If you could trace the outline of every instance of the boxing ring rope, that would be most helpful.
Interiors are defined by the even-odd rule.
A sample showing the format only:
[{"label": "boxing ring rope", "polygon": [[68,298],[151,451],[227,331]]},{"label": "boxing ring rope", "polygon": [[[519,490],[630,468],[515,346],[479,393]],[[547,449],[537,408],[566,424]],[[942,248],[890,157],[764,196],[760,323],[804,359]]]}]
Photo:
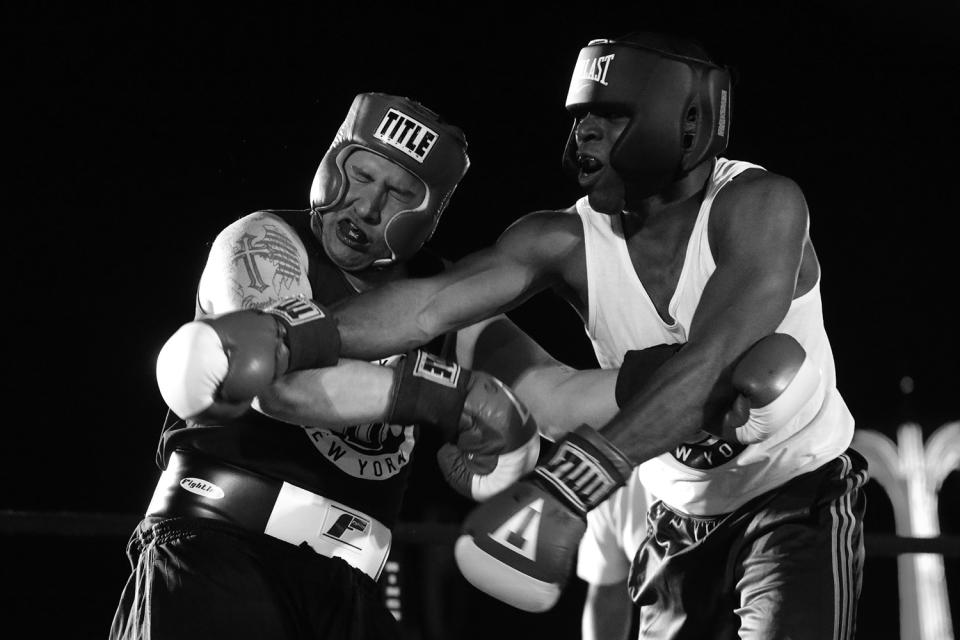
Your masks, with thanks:
[{"label": "boxing ring rope", "polygon": [[[0,535],[39,535],[73,537],[101,537],[114,536],[127,538],[142,516],[136,514],[63,511],[36,511],[0,510]],[[869,557],[890,557],[912,553],[937,554],[951,558],[960,557],[960,535],[942,535],[931,538],[866,533],[864,546]],[[418,544],[453,545],[459,532],[459,526],[455,524],[431,522],[400,522],[393,529],[394,541],[399,544]]]}]

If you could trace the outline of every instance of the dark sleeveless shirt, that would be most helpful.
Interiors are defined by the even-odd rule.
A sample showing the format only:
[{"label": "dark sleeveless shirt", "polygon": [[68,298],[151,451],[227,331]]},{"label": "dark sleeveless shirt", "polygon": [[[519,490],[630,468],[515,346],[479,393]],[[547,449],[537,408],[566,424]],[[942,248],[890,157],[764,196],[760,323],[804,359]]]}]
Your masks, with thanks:
[{"label": "dark sleeveless shirt", "polygon": [[[395,523],[407,484],[419,432],[419,427],[377,423],[353,426],[340,433],[321,428],[293,426],[251,410],[237,420],[225,425],[201,425],[180,420],[169,411],[158,451],[158,463],[163,467],[174,449],[198,451],[246,469],[290,483],[364,512],[391,528]],[[298,233],[309,254],[308,276],[314,300],[322,304],[329,304],[356,294],[339,269],[330,261],[310,227],[310,210],[272,210]],[[407,263],[409,277],[425,277],[443,270],[443,261],[423,249]],[[451,335],[439,338],[425,348],[448,359],[454,357],[455,337]],[[379,361],[385,366],[395,363],[399,355]]]}]

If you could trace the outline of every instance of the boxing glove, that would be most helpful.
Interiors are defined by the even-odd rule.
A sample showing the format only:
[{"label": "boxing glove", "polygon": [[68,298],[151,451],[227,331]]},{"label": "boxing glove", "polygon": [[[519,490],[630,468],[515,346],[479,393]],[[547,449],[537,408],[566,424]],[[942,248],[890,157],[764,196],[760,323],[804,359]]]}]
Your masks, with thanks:
[{"label": "boxing glove", "polygon": [[540,450],[540,436],[535,433],[528,441],[515,450],[500,454],[480,454],[463,451],[453,444],[444,444],[437,450],[437,458],[439,467],[448,484],[460,494],[479,502],[485,500],[508,487],[534,468],[538,459]]},{"label": "boxing glove", "polygon": [[253,399],[287,371],[328,366],[338,363],[339,335],[333,318],[320,306],[304,297],[285,298],[262,309],[241,310],[204,318],[184,324],[164,343],[157,360],[157,381],[163,399],[177,416],[204,424],[221,423],[236,418],[249,409]]},{"label": "boxing glove", "polygon": [[658,368],[679,351],[684,343],[675,343],[671,344],[662,344],[640,350],[626,351],[618,372],[615,387],[615,399],[618,407],[622,408],[642,387]]},{"label": "boxing glove", "polygon": [[483,372],[469,370],[424,351],[416,350],[406,354],[396,374],[386,421],[397,424],[415,424],[437,428],[446,444],[438,452],[438,463],[449,484],[461,494],[477,500],[483,500],[514,482],[535,465],[539,452],[539,438],[536,423],[511,390],[494,377]]},{"label": "boxing glove", "polygon": [[584,424],[555,444],[545,464],[536,467],[519,481],[476,507],[467,517],[455,546],[455,558],[460,571],[471,584],[487,594],[524,611],[542,613],[555,605],[572,571],[572,564],[586,526],[586,514],[627,482],[633,463],[600,434]]},{"label": "boxing glove", "polygon": [[743,444],[752,444],[765,440],[789,426],[808,404],[823,399],[820,368],[808,357],[805,350],[793,337],[786,334],[775,333],[761,339],[747,350],[736,365],[732,374],[732,383],[737,392],[734,402],[724,417],[720,435],[726,440]]}]

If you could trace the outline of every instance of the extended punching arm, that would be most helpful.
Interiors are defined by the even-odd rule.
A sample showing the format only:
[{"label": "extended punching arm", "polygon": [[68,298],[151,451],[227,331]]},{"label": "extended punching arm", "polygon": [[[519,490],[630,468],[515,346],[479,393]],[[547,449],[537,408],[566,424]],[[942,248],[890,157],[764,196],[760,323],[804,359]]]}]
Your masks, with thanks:
[{"label": "extended punching arm", "polygon": [[534,466],[539,453],[539,439],[536,423],[508,387],[492,376],[483,372],[469,370],[420,350],[407,353],[397,372],[391,403],[386,415],[386,421],[401,424],[415,423],[438,428],[446,444],[438,451],[438,462],[449,484],[460,493],[477,500],[483,500],[511,484]]},{"label": "extended punching arm", "polygon": [[304,297],[286,298],[263,309],[235,311],[186,323],[166,341],[157,359],[157,379],[161,394],[168,405],[178,416],[205,424],[224,422],[238,417],[250,408],[252,400],[280,376],[289,371],[334,365],[337,361],[338,335],[334,321],[322,307]]}]

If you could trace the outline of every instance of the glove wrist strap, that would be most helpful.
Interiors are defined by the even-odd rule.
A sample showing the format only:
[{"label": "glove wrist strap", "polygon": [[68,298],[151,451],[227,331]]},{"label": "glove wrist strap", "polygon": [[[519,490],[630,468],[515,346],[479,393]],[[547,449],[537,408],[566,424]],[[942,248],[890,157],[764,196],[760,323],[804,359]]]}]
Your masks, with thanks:
[{"label": "glove wrist strap", "polygon": [[338,362],[341,343],[335,319],[327,310],[318,304],[304,297],[290,297],[263,308],[262,312],[272,315],[278,322],[281,329],[283,339],[289,351],[289,362],[286,372],[331,366]]},{"label": "glove wrist strap", "polygon": [[537,467],[534,471],[548,483],[549,488],[583,515],[594,508],[627,482],[634,466],[631,460],[597,431],[586,425],[582,425],[555,444],[546,463]]},{"label": "glove wrist strap", "polygon": [[389,422],[397,424],[426,424],[439,428],[445,441],[452,442],[456,440],[466,396],[466,389],[471,372],[455,363],[449,362],[422,350],[415,350],[406,354],[398,372],[387,417]]}]

